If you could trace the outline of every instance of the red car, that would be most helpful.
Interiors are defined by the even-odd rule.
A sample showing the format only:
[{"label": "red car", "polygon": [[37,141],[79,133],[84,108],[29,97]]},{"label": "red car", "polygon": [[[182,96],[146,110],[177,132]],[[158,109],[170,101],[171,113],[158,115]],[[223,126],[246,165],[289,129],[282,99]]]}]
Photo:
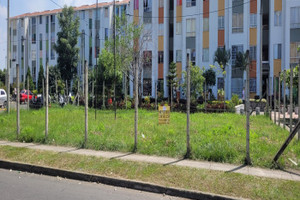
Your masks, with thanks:
[{"label": "red car", "polygon": [[[20,93],[20,103],[25,102],[27,102],[28,96],[28,90],[22,90]],[[29,89],[29,99],[30,101],[33,97],[33,95]]]}]

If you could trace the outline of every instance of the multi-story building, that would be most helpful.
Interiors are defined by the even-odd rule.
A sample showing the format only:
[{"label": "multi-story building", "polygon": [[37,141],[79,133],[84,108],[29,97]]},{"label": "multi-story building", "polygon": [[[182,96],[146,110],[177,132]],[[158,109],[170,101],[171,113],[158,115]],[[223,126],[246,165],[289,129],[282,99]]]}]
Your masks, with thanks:
[{"label": "multi-story building", "polygon": [[[117,6],[124,6],[117,11],[119,15],[121,10],[126,10],[129,21],[133,21],[138,25],[143,24],[146,40],[143,46],[144,57],[150,58],[143,64],[142,81],[142,92],[144,96],[155,96],[155,86],[167,97],[168,93],[167,79],[169,64],[172,60],[176,63],[178,79],[183,82],[183,74],[189,61],[198,66],[208,69],[214,62],[214,54],[217,49],[224,47],[231,51],[231,60],[226,69],[225,81],[221,73],[217,73],[216,85],[211,88],[215,96],[218,90],[225,86],[226,98],[231,98],[232,94],[237,94],[241,96],[245,79],[245,73],[242,69],[234,67],[237,53],[249,50],[251,59],[250,68],[250,89],[251,97],[264,94],[268,80],[270,87],[269,95],[273,93],[274,84],[278,82],[279,72],[294,66],[300,58],[297,48],[300,44],[300,0],[294,0],[160,0],[132,0],[118,2]],[[26,14],[12,18],[12,54],[16,60],[12,62],[13,75],[15,63],[22,63],[23,68],[30,67],[36,80],[37,77],[37,66],[45,64],[48,57],[51,65],[55,65],[57,56],[52,47],[56,40],[56,34],[59,29],[56,16],[62,10],[54,10],[38,13]],[[95,65],[95,42],[95,28],[90,24],[95,22],[96,10],[96,5],[75,8],[76,15],[80,16],[80,29],[85,31],[85,48],[81,48],[80,53]],[[105,39],[110,33],[113,10],[112,3],[99,4],[100,22],[99,41],[101,50]],[[82,72],[81,68],[82,64],[78,63],[78,74]],[[83,39],[79,38],[79,46],[81,47]],[[177,93],[185,97],[182,91]],[[130,95],[133,87],[131,82]],[[22,36],[27,39],[22,41]]]}]

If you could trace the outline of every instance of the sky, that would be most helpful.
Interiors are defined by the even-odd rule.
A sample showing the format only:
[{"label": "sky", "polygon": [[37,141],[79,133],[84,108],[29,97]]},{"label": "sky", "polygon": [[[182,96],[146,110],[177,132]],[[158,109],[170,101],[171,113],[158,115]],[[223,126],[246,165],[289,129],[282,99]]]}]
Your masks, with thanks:
[{"label": "sky", "polygon": [[[71,6],[90,5],[96,3],[96,0],[10,0],[10,17],[26,13],[33,12],[48,10],[56,9],[59,8],[58,5],[62,6],[66,5]],[[7,4],[7,0],[0,0],[0,69],[2,69],[6,68],[6,58],[7,52],[6,53],[7,42],[6,44],[7,38]],[[111,1],[112,0],[98,0],[99,3]]]}]

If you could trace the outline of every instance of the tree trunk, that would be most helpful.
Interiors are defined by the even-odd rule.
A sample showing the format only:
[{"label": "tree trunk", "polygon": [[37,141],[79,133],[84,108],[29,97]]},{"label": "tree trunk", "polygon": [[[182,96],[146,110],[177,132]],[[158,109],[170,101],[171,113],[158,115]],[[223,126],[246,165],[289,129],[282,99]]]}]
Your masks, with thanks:
[{"label": "tree trunk", "polygon": [[283,119],[284,129],[286,129],[286,70],[284,70],[284,74],[283,79],[284,83],[283,81],[283,105],[284,103],[283,108],[283,116],[284,114]]},{"label": "tree trunk", "polygon": [[125,74],[125,78],[124,85],[125,89],[124,87],[124,96],[125,100],[124,98],[125,102],[125,107],[127,110],[127,72],[123,73]]},{"label": "tree trunk", "polygon": [[171,99],[170,97],[171,101],[171,105],[170,103],[171,107],[170,109],[172,112],[173,104],[173,83],[171,83]]},{"label": "tree trunk", "polygon": [[276,77],[273,77],[273,88],[274,94],[273,92],[274,96],[274,99],[273,97],[274,103],[273,101],[274,105],[274,123],[276,126],[276,120],[277,122],[276,115],[277,101],[276,97],[277,99],[277,90],[276,92],[277,86],[276,81]]},{"label": "tree trunk", "polygon": [[280,72],[279,74],[279,79],[278,77],[279,82],[279,86],[278,89],[279,87],[278,94],[278,126],[280,126],[280,120],[281,120],[280,116],[280,112],[281,98],[281,87],[280,76]]}]

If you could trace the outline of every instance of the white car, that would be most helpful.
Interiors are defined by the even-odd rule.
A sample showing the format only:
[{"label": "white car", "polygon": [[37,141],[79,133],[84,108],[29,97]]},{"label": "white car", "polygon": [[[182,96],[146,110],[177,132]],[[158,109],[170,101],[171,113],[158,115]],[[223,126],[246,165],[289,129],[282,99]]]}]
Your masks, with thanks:
[{"label": "white car", "polygon": [[6,90],[0,89],[0,107],[6,107],[7,103],[7,95],[5,91]]}]

